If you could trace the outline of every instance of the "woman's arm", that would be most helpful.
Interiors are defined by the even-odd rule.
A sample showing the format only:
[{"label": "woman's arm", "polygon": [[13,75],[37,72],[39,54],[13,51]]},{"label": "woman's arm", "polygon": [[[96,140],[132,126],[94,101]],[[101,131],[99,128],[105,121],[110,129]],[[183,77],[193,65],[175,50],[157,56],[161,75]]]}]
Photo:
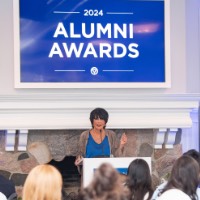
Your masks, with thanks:
[{"label": "woman's arm", "polygon": [[107,133],[109,140],[111,150],[111,154],[112,154],[116,157],[120,157],[124,156],[124,146],[126,145],[127,141],[127,137],[125,133],[124,132],[120,140],[120,142],[118,139],[115,132],[110,130],[107,130]]},{"label": "woman's arm", "polygon": [[78,147],[78,151],[77,156],[75,162],[75,164],[76,166],[81,164],[83,157],[85,157],[86,149],[87,142],[88,140],[89,130],[82,132],[79,139]]}]

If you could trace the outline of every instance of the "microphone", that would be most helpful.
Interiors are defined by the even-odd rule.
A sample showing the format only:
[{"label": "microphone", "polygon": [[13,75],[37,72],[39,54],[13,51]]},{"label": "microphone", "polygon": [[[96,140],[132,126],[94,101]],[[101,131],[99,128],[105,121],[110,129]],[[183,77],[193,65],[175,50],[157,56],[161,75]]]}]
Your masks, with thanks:
[{"label": "microphone", "polygon": [[95,158],[104,158],[111,157],[106,155],[105,156],[104,149],[104,145],[102,144],[103,140],[102,136],[103,130],[104,129],[100,129],[101,145],[102,151],[102,155],[95,156]]},{"label": "microphone", "polygon": [[102,156],[106,156],[104,154],[104,145],[102,143],[103,142],[102,135],[102,129],[100,129],[100,134],[101,140],[102,150]]}]

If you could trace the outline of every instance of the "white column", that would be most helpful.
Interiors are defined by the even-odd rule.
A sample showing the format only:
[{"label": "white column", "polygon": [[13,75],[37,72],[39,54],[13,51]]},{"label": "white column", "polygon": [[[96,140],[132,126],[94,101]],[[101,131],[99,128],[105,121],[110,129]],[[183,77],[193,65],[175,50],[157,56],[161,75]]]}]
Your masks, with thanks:
[{"label": "white column", "polygon": [[28,130],[19,130],[19,134],[18,139],[19,137],[18,144],[18,151],[26,151],[27,147],[27,142]]},{"label": "white column", "polygon": [[7,151],[14,151],[15,143],[16,130],[6,130],[6,134],[5,149]]},{"label": "white column", "polygon": [[163,129],[159,128],[161,129],[156,129],[154,132],[154,142],[155,140],[154,144],[154,148],[157,149],[162,149],[162,145],[163,145],[165,139],[165,135],[167,130],[166,128],[161,128]]},{"label": "white column", "polygon": [[199,113],[197,112],[192,112],[191,115],[192,123],[192,127],[190,128],[186,128],[182,129],[181,143],[182,145],[183,153],[189,150],[190,149],[197,149],[195,150],[199,151],[199,115],[198,117]]},{"label": "white column", "polygon": [[178,130],[178,128],[172,128],[168,129],[166,134],[165,141],[165,148],[168,149],[172,149],[174,146],[176,135],[176,134]]}]

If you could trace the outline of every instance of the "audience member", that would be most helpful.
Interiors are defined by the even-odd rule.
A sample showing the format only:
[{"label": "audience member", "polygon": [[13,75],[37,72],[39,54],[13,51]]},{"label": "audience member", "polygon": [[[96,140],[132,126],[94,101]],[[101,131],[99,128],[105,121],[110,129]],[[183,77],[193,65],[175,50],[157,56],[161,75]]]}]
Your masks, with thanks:
[{"label": "audience member", "polygon": [[190,149],[192,150],[189,150],[182,155],[185,155],[190,156],[196,160],[198,163],[200,167],[200,153],[194,149]]},{"label": "audience member", "polygon": [[10,180],[1,175],[0,176],[0,192],[4,194],[7,198],[12,194],[16,192],[15,190],[15,186],[13,182]]},{"label": "audience member", "polygon": [[89,185],[88,187],[82,189],[79,194],[79,200],[125,200],[126,198],[124,192],[124,188],[120,180],[119,174],[110,164],[104,163],[95,171],[93,180],[92,181]]},{"label": "audience member", "polygon": [[29,173],[24,185],[23,192],[23,200],[61,200],[62,198],[62,178],[60,173],[54,166],[46,164],[47,165],[39,165],[32,169],[30,173]]},{"label": "audience member", "polygon": [[130,192],[129,197],[130,200],[150,200],[153,193],[152,182],[150,171],[148,164],[144,159],[134,159],[130,164],[128,168],[127,176],[127,180],[126,185],[128,188]]},{"label": "audience member", "polygon": [[180,200],[197,200],[198,198],[196,192],[199,182],[199,165],[196,160],[189,156],[185,155],[184,155],[177,159],[173,166],[170,177],[160,196],[156,199],[161,200],[169,200],[173,199]]},{"label": "audience member", "polygon": [[[189,150],[182,155],[185,155],[190,156],[196,160],[198,163],[200,167],[200,153],[194,149],[190,149],[192,150]],[[167,182],[166,180],[165,182],[158,186],[154,192],[152,198],[152,200],[156,200],[161,193],[165,186],[166,186]],[[196,192],[199,199],[200,199],[200,188],[198,187]]]}]

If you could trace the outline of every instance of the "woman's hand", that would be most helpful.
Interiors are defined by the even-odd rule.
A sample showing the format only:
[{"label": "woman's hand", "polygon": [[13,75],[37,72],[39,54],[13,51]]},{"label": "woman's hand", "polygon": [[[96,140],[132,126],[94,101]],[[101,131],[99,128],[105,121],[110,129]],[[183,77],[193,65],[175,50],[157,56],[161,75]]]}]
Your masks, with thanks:
[{"label": "woman's hand", "polygon": [[127,142],[127,137],[125,133],[123,133],[120,140],[120,146],[121,148],[124,147],[124,146]]},{"label": "woman's hand", "polygon": [[83,157],[81,156],[77,156],[77,157],[74,164],[77,166],[80,165],[82,165]]}]

